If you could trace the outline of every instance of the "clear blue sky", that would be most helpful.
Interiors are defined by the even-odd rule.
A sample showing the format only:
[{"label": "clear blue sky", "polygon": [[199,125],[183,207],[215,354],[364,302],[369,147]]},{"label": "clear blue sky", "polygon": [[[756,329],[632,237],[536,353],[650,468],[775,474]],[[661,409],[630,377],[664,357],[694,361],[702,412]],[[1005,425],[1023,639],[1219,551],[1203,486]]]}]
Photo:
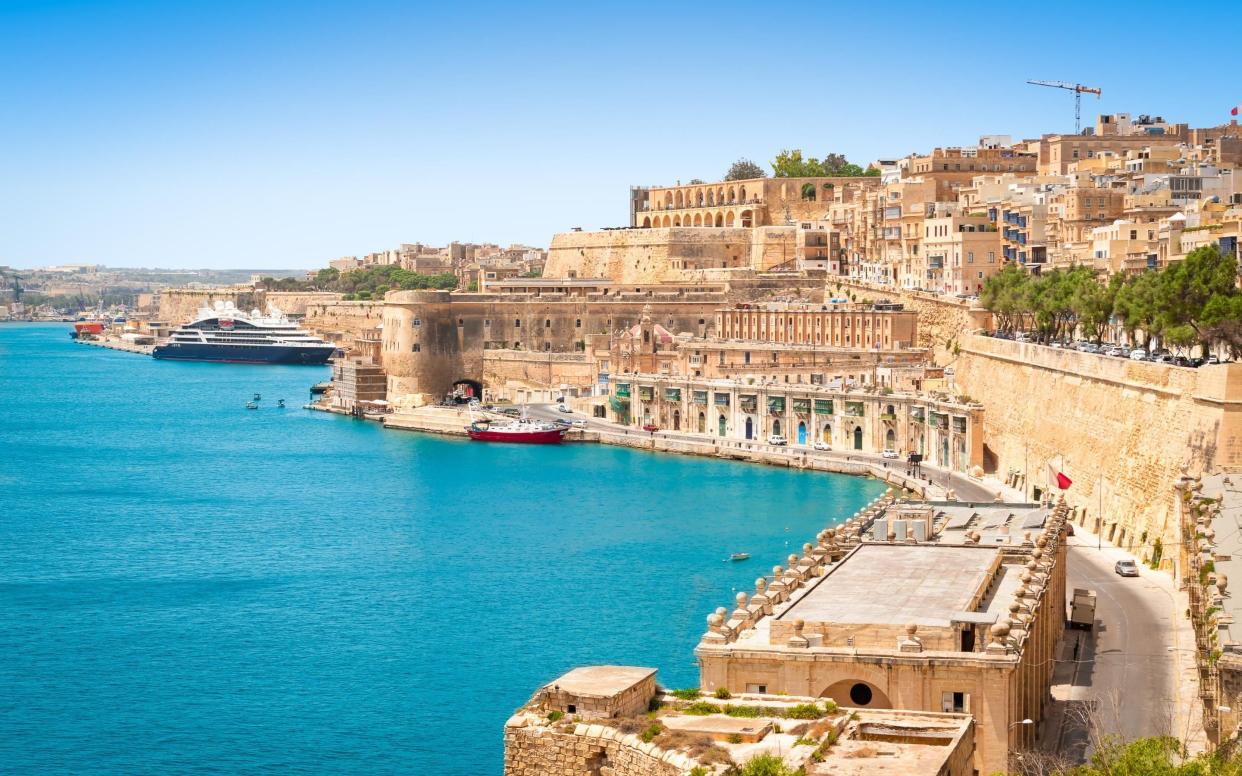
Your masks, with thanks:
[{"label": "clear blue sky", "polygon": [[1024,85],[1029,77],[1102,85],[1104,99],[1084,98],[1084,113],[1129,111],[1202,125],[1222,123],[1242,97],[1230,34],[1242,18],[1241,5],[1211,0],[1195,6],[1192,18],[1166,3],[1044,3],[1038,10],[929,3],[546,3],[250,2],[2,2],[0,13],[0,264],[23,266],[68,262],[177,267],[316,267],[338,256],[394,247],[398,242],[496,241],[546,245],[554,231],[625,223],[628,185],[718,178],[741,155],[764,164],[780,149],[800,147],[815,156],[838,151],[859,162],[974,141],[985,132],[1028,136],[1072,129],[1072,93]]}]

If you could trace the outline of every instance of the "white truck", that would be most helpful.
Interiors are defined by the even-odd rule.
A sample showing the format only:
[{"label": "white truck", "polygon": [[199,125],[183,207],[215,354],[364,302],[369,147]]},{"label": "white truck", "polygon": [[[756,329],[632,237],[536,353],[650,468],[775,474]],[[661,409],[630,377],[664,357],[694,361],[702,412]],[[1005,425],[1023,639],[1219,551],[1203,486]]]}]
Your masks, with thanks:
[{"label": "white truck", "polygon": [[1096,600],[1096,593],[1091,590],[1080,588],[1075,588],[1072,595],[1069,622],[1070,627],[1088,630],[1093,630],[1095,622]]}]

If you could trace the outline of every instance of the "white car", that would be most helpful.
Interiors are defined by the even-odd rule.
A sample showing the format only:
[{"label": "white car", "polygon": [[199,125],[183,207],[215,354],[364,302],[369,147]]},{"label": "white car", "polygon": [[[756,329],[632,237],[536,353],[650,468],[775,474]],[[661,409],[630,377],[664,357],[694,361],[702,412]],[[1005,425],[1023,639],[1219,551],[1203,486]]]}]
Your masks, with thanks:
[{"label": "white car", "polygon": [[1146,350],[1142,349],[1134,349],[1129,354],[1129,359],[1139,361],[1147,360],[1148,355]]},{"label": "white car", "polygon": [[787,441],[785,437],[781,435],[774,435],[769,436],[767,440],[768,444],[776,446],[783,446],[787,445]]},{"label": "white car", "polygon": [[898,459],[899,455],[896,450],[891,449],[887,449],[882,452],[882,457],[885,459]]},{"label": "white car", "polygon": [[568,414],[572,413],[572,409],[565,404],[561,403],[557,405],[557,410],[563,413]]},{"label": "white car", "polygon": [[822,441],[818,441],[813,444],[813,449],[819,451],[830,451],[831,447],[828,442]]},{"label": "white car", "polygon": [[586,420],[582,419],[575,419],[570,421],[570,425],[577,428],[587,428],[588,425]]}]

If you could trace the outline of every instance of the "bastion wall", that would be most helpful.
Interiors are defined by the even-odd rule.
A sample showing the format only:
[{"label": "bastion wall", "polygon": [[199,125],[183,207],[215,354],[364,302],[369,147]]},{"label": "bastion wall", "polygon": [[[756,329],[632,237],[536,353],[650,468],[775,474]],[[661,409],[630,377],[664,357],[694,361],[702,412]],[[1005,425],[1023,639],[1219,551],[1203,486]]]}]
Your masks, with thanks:
[{"label": "bastion wall", "polygon": [[553,237],[544,271],[544,278],[601,278],[620,283],[654,283],[679,279],[681,269],[706,267],[727,268],[745,268],[751,266],[751,229],[747,228],[680,228],[628,229],[556,233]]},{"label": "bastion wall", "polygon": [[[1105,537],[1149,559],[1157,540],[1170,549],[1179,541],[1174,485],[1183,471],[1194,475],[1242,469],[1242,364],[1224,364],[1193,369],[1119,359],[975,335],[962,335],[954,378],[962,391],[984,404],[985,467],[1004,477],[1010,472],[1027,472],[1027,485],[1047,488],[1046,463],[1055,459],[1074,483],[1065,495],[1069,504],[1087,512],[1086,525],[1103,527]],[[1164,551],[1166,565],[1177,555]]]},{"label": "bastion wall", "polygon": [[576,353],[584,350],[587,337],[594,334],[611,334],[636,325],[648,308],[653,320],[674,333],[689,332],[702,337],[714,328],[714,312],[724,301],[720,293],[649,293],[572,296],[560,294],[523,295],[434,291],[390,292],[384,301],[382,359],[389,381],[389,401],[400,401],[403,397],[418,394],[435,398],[447,393],[458,380],[484,381],[484,351],[508,349],[550,353]]},{"label": "bastion wall", "polygon": [[575,723],[567,720],[558,724],[541,724],[520,713],[509,720],[504,731],[505,757],[504,770],[505,776],[582,776],[586,774],[610,774],[614,776],[678,776],[687,773],[698,763],[682,753],[664,750],[654,744],[644,743],[638,735],[622,733],[614,728],[596,724]]}]

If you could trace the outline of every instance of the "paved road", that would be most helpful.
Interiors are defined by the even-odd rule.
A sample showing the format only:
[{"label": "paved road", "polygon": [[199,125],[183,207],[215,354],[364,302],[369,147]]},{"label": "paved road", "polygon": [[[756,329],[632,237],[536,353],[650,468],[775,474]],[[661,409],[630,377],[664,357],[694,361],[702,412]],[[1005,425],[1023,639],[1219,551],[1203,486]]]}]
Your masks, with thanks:
[{"label": "paved road", "polygon": [[1127,739],[1155,735],[1172,735],[1183,740],[1187,734],[1184,728],[1196,698],[1179,677],[1178,652],[1190,645],[1179,644],[1173,620],[1178,604],[1169,575],[1140,566],[1139,578],[1119,577],[1112,568],[1117,560],[1134,556],[1107,545],[1097,550],[1097,539],[1079,529],[1079,534],[1069,540],[1067,572],[1069,593],[1076,587],[1086,587],[1097,592],[1097,625],[1093,632],[1068,630],[1053,680],[1053,702],[1041,733],[1040,749],[1059,752],[1077,763],[1086,759],[1099,735],[1117,735]]}]

